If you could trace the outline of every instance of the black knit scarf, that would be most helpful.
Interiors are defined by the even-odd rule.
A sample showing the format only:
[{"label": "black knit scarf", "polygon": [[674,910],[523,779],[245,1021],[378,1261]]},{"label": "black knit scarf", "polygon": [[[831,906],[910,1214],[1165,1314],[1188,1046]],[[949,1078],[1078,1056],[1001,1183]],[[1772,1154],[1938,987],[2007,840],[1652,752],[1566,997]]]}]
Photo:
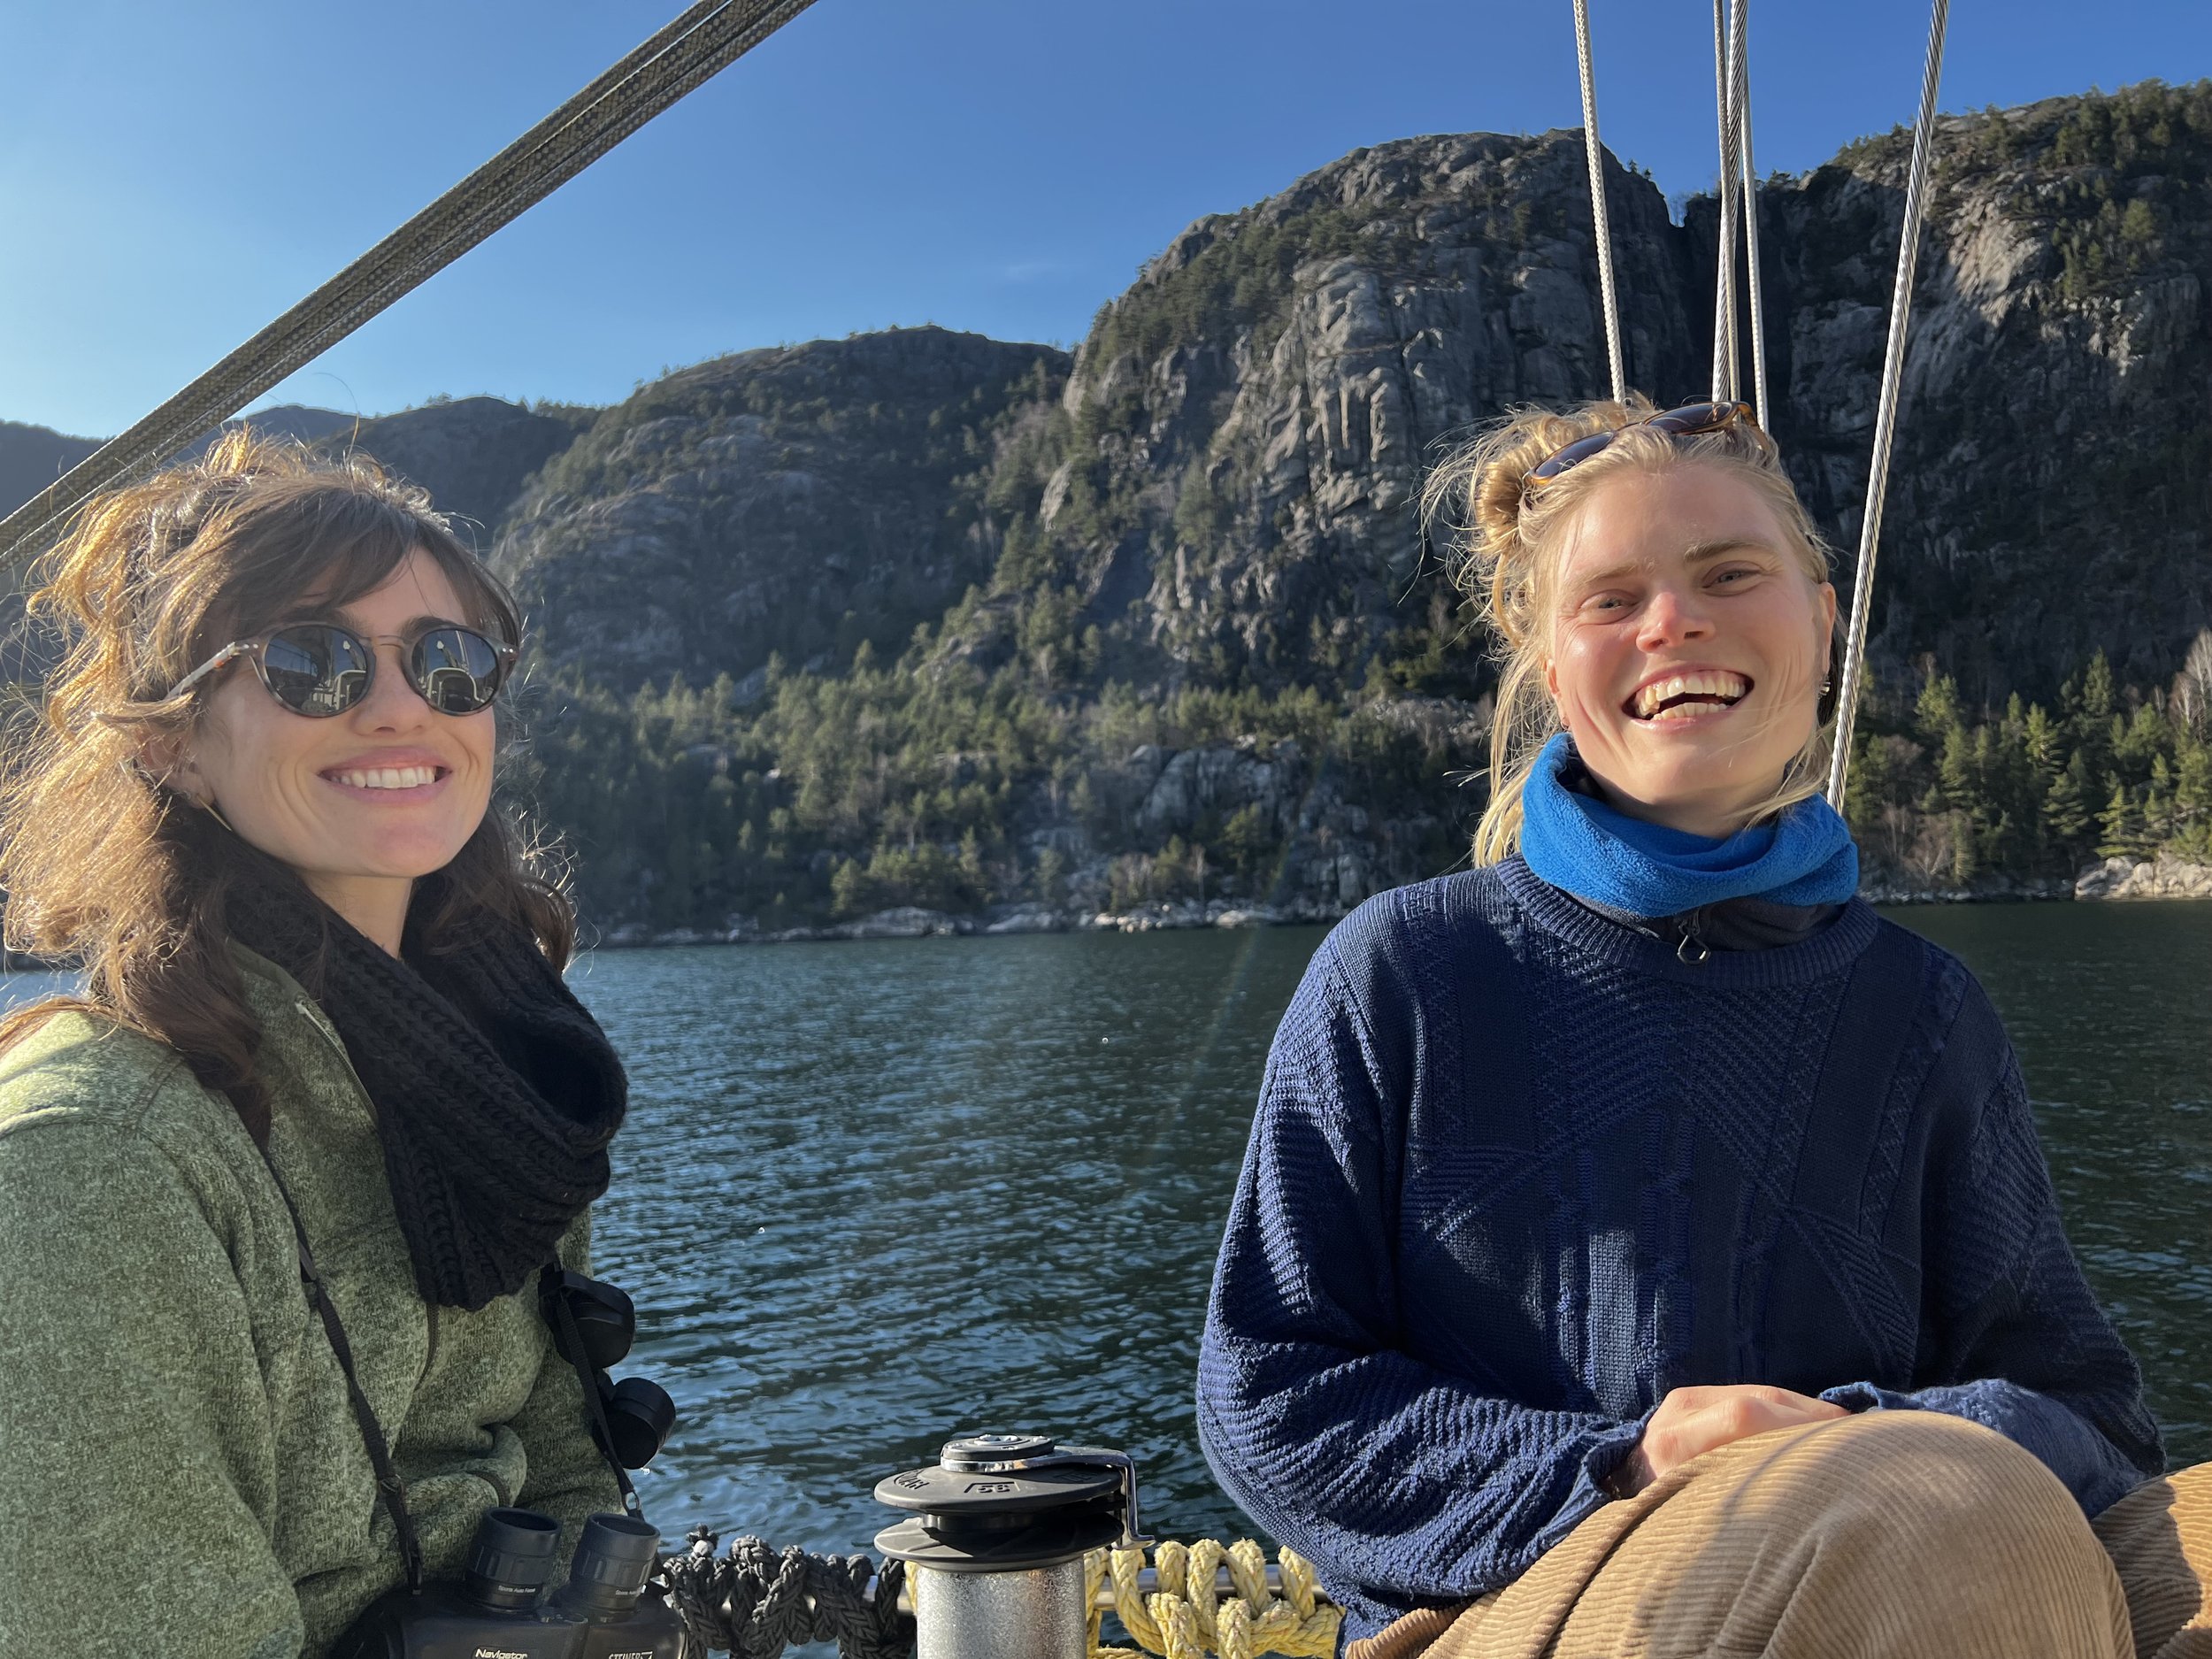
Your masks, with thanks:
[{"label": "black knit scarf", "polygon": [[522,1286],[531,1271],[553,1258],[557,1239],[609,1183],[608,1147],[626,1110],[626,1074],[604,1034],[521,926],[488,915],[470,923],[465,939],[429,949],[419,925],[437,902],[436,877],[419,882],[400,959],[388,954],[315,898],[289,872],[278,867],[243,878],[228,893],[227,923],[237,940],[294,975],[334,1025],[375,1110],[393,1198],[421,1293],[427,1301],[474,1310]]}]

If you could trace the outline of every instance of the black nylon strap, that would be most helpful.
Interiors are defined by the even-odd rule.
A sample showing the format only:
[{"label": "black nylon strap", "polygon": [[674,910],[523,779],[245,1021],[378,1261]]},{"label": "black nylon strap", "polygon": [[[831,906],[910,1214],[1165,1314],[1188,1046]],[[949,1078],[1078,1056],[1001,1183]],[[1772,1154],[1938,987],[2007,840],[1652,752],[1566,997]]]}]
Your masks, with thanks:
[{"label": "black nylon strap", "polygon": [[[593,1440],[614,1474],[626,1513],[637,1519],[645,1519],[634,1486],[615,1450],[604,1406],[605,1375],[590,1368],[585,1357],[586,1350],[569,1297],[556,1288],[549,1299],[554,1303],[560,1338],[556,1346],[572,1366],[581,1384],[591,1424]],[[541,1276],[557,1276],[564,1269],[557,1259],[541,1270]]]},{"label": "black nylon strap", "polygon": [[359,1383],[354,1358],[334,1300],[314,1262],[301,1218],[271,1160],[269,1168],[293,1224],[301,1274],[308,1300],[319,1315],[326,1334],[346,1382],[350,1404],[374,1472],[377,1489],[393,1520],[411,1592],[419,1594],[424,1585],[424,1555],[406,1502],[403,1485],[394,1464],[382,1428]]}]

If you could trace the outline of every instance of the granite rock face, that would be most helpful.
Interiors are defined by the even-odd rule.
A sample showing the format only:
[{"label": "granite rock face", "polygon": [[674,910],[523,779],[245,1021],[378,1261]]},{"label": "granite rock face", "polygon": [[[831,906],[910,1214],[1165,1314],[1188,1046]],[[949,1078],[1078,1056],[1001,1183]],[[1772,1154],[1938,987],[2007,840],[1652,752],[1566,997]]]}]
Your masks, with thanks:
[{"label": "granite rock face", "polygon": [[[1578,135],[1556,132],[1533,140],[1483,135],[1420,138],[1358,150],[1243,213],[1203,219],[1179,236],[1101,316],[1079,351],[1049,436],[1003,460],[994,493],[1018,508],[1001,588],[1063,592],[1105,636],[1107,672],[1168,681],[1356,684],[1370,657],[1421,649],[1430,635],[1451,632],[1454,601],[1426,549],[1416,504],[1423,472],[1454,436],[1513,403],[1586,396],[1604,374],[1605,352],[1583,154]],[[1640,384],[1680,384],[1695,361],[1684,243],[1649,180],[1609,168],[1609,198],[1626,309],[1630,370]]]},{"label": "granite rock face", "polygon": [[335,440],[336,447],[354,447],[428,491],[435,505],[452,518],[463,537],[487,552],[530,477],[572,444],[597,411],[550,407],[534,410],[487,396],[434,403],[395,414],[365,420]]},{"label": "granite rock face", "polygon": [[680,672],[699,684],[722,672],[741,680],[778,652],[791,664],[845,665],[864,641],[891,652],[990,572],[998,550],[975,505],[978,480],[1015,409],[1041,404],[1057,391],[1066,358],[1048,347],[1008,344],[929,326],[741,354],[675,373],[605,412],[538,478],[503,521],[495,558],[536,620],[539,652],[553,664],[583,663],[595,679],[626,688]]},{"label": "granite rock face", "polygon": [[[1461,632],[1412,504],[1425,469],[1453,439],[1517,403],[1567,403],[1606,389],[1594,252],[1578,134],[1409,139],[1353,153],[1250,210],[1194,224],[1101,314],[1069,377],[1055,442],[1015,455],[1044,549],[1012,572],[1014,587],[1064,586],[1124,651],[1110,669],[1171,681],[1356,682],[1367,660],[1417,657]],[[2171,108],[2212,93],[2154,89],[1944,119],[1921,258],[1870,635],[1877,679],[1916,682],[1924,663],[1955,675],[1969,702],[2048,694],[2101,648],[2125,682],[2162,680],[2212,614],[2212,149]],[[1908,142],[1893,134],[1760,191],[1771,425],[1806,500],[1836,548],[1845,592],[1855,572],[1899,237]],[[1716,208],[1694,198],[1678,227],[1648,178],[1608,168],[1608,193],[1631,383],[1665,404],[1709,395]],[[1481,679],[1464,650],[1426,683],[1463,692]]]},{"label": "granite rock face", "polygon": [[[2212,362],[2212,148],[2172,117],[2172,102],[2206,93],[2152,88],[2108,98],[2071,97],[1942,121],[1903,380],[1905,393],[1875,589],[1871,649],[1877,672],[1904,678],[1926,659],[1955,676],[1970,702],[2048,691],[2101,648],[2124,682],[2167,678],[2212,613],[2212,414],[2203,400]],[[1809,505],[1854,564],[1904,193],[1907,140],[1895,134],[1853,146],[1833,163],[1762,192],[1778,435]],[[1712,210],[1698,203],[1688,218],[1703,272]]]}]

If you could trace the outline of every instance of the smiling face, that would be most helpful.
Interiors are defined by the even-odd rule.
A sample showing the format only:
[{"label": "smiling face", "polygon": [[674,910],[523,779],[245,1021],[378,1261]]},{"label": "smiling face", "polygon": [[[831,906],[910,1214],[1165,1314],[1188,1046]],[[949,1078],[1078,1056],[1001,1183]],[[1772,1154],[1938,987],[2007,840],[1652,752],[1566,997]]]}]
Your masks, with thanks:
[{"label": "smiling face", "polygon": [[1702,835],[1724,836],[1743,826],[1780,783],[1786,768],[1813,734],[1836,607],[1833,587],[1808,571],[1804,556],[1762,494],[1726,465],[1687,461],[1653,471],[1625,470],[1595,487],[1560,533],[1545,679],[1582,760],[1611,804],[1632,816]]},{"label": "smiling face", "polygon": [[311,595],[287,620],[334,621],[375,644],[375,672],[367,695],[341,714],[319,719],[294,713],[272,697],[249,662],[230,665],[207,699],[200,723],[170,772],[173,787],[216,807],[239,837],[296,870],[311,891],[368,937],[396,952],[413,879],[446,866],[474,833],[487,811],[494,770],[496,730],[492,709],[459,716],[434,712],[406,676],[403,646],[392,642],[441,622],[481,626],[440,564],[418,548],[376,589],[341,607],[319,610]]}]

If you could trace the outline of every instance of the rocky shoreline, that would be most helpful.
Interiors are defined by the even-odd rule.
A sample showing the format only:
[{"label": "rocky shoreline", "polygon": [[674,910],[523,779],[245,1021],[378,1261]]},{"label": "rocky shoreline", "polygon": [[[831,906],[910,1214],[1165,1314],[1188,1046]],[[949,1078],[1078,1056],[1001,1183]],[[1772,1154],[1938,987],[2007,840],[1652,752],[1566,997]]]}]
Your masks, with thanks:
[{"label": "rocky shoreline", "polygon": [[[743,917],[726,930],[653,930],[634,923],[611,930],[596,942],[599,949],[613,949],[1079,933],[1123,933],[1328,924],[1341,918],[1346,910],[1308,901],[1284,906],[1217,900],[1151,902],[1120,913],[1031,904],[996,908],[979,917],[902,906],[832,926],[769,930]],[[1861,896],[1881,905],[2163,899],[2212,899],[2212,866],[2162,855],[2154,859],[2109,858],[2074,879],[1997,879],[1963,887],[1939,887],[1886,877],[1863,886]]]},{"label": "rocky shoreline", "polygon": [[1341,918],[1346,910],[1308,902],[1284,906],[1217,900],[1150,902],[1120,913],[1033,905],[995,908],[981,916],[952,914],[910,906],[883,910],[841,924],[767,931],[746,918],[725,931],[680,929],[656,932],[633,923],[610,931],[598,942],[599,948],[620,949],[716,944],[771,944],[792,942],[1095,932],[1129,933],[1331,923]]},{"label": "rocky shoreline", "polygon": [[2074,897],[2087,900],[2193,899],[2212,898],[2212,864],[2193,863],[2162,854],[2154,858],[2112,857],[2082,873],[2075,884]]}]

